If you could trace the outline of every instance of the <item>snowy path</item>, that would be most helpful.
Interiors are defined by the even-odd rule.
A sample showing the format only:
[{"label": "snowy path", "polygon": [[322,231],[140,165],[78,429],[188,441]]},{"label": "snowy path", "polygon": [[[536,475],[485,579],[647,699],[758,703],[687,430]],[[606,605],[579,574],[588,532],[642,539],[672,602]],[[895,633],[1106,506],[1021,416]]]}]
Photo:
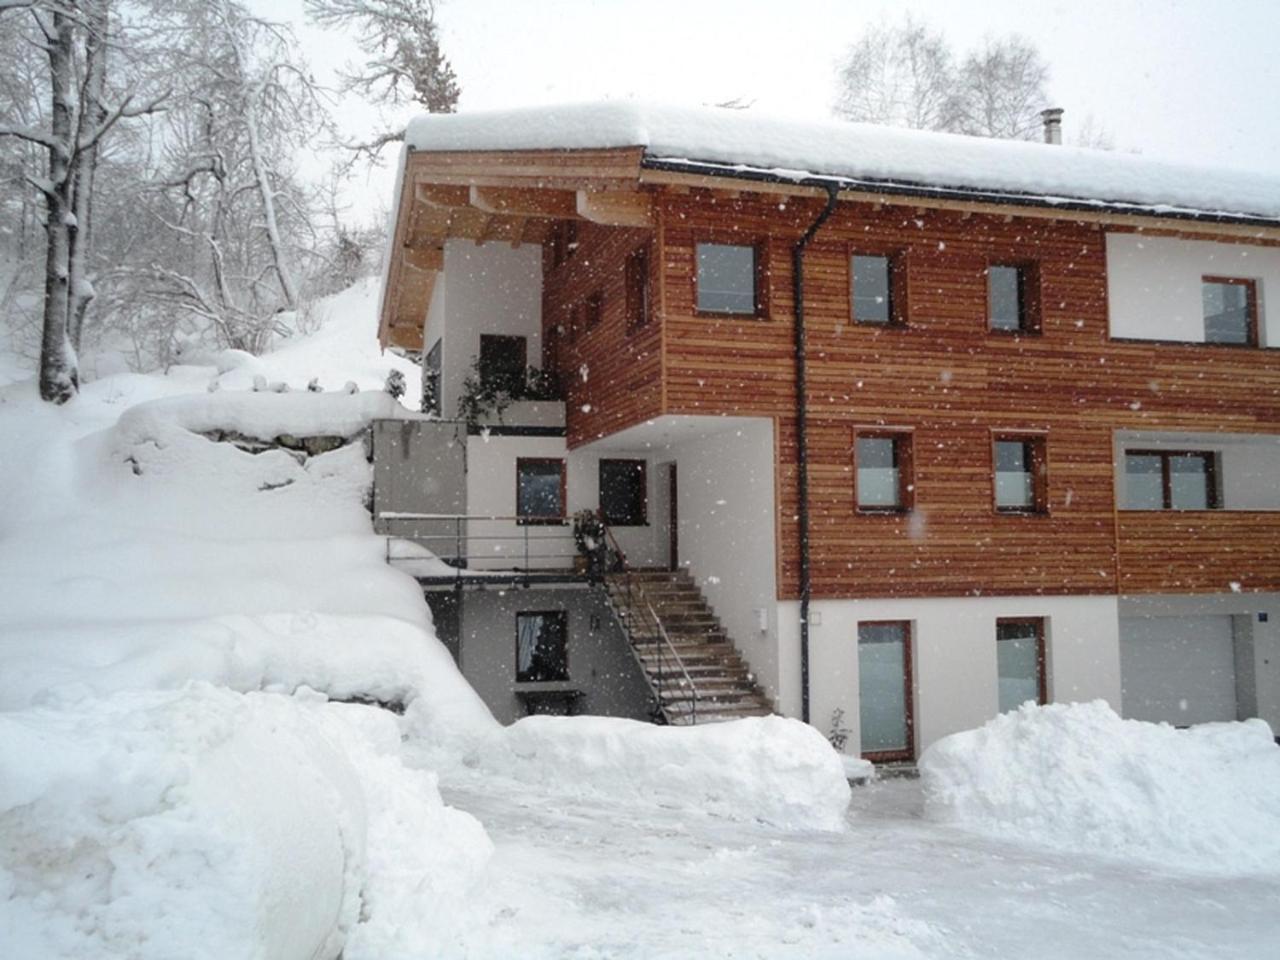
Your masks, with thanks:
[{"label": "snowy path", "polygon": [[895,780],[855,790],[847,834],[787,834],[748,825],[649,809],[618,809],[467,777],[444,777],[444,799],[480,818],[496,845],[495,859],[451,938],[458,956],[603,957],[866,958],[897,957],[1192,958],[1273,956],[1280,945],[1280,880],[1202,878],[1000,844],[922,820],[919,783]]}]

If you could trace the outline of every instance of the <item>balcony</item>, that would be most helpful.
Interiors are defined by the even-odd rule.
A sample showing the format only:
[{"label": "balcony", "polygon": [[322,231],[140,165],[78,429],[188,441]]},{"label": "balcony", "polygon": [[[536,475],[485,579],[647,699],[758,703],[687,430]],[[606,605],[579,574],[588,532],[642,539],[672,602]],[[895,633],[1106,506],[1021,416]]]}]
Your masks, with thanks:
[{"label": "balcony", "polygon": [[1209,510],[1205,511],[1121,511],[1117,513],[1118,585],[1121,594],[1175,593],[1280,592],[1280,511]]}]

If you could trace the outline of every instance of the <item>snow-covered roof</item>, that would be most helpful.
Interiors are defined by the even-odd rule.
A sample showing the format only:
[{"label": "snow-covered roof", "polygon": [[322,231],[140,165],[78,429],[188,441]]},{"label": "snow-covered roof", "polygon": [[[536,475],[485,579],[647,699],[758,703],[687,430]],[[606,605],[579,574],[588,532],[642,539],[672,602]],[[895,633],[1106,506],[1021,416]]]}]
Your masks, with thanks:
[{"label": "snow-covered roof", "polygon": [[1204,167],[1122,153],[1031,142],[1010,141],[833,121],[800,121],[768,117],[752,111],[658,106],[627,101],[540,107],[419,117],[410,122],[405,140],[410,149],[425,151],[480,151],[644,147],[642,166],[743,177],[838,183],[843,186],[1014,202],[1124,209],[1142,213],[1267,222],[1280,221],[1280,176],[1262,172]]}]

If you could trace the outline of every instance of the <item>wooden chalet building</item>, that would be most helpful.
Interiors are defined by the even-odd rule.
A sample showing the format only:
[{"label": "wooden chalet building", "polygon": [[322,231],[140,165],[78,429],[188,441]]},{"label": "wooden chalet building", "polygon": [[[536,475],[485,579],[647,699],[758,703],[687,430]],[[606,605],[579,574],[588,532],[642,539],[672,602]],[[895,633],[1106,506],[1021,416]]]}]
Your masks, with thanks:
[{"label": "wooden chalet building", "polygon": [[[1013,143],[855,125],[790,123],[727,110],[676,110],[622,103],[422,118],[408,128],[379,333],[384,346],[423,357],[429,418],[380,428],[376,459],[380,526],[452,559],[467,575],[426,567],[433,607],[467,674],[503,719],[551,707],[637,714],[655,697],[671,723],[773,710],[850,732],[848,749],[878,759],[911,759],[937,737],[978,725],[1023,701],[1106,700],[1126,716],[1183,724],[1259,716],[1280,728],[1280,306],[1280,187],[1280,180],[1041,143]],[[599,508],[633,576],[593,591],[555,577],[573,562],[567,517]],[[554,372],[564,396],[514,402],[488,429],[461,429],[458,406],[478,383],[523,382],[526,364]],[[516,569],[538,581],[501,578]]]}]

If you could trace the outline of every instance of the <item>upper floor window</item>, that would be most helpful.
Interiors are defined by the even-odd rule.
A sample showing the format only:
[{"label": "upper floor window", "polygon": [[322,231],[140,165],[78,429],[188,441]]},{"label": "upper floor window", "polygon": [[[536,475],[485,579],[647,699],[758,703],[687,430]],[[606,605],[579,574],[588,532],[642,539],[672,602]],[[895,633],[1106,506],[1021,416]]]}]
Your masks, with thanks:
[{"label": "upper floor window", "polygon": [[527,342],[526,337],[482,334],[480,338],[479,371],[482,386],[516,392],[525,381],[527,360]]},{"label": "upper floor window", "polygon": [[1217,455],[1209,451],[1154,451],[1133,450],[1125,452],[1125,509],[1140,510],[1196,510],[1219,509],[1221,505],[1217,476]]},{"label": "upper floor window", "polygon": [[995,506],[998,512],[1021,513],[1041,513],[1047,511],[1047,465],[1044,436],[997,436],[994,441]]},{"label": "upper floor window", "polygon": [[1034,269],[1026,265],[992,265],[987,268],[987,312],[989,330],[1012,333],[1034,333],[1039,331]]},{"label": "upper floor window", "polygon": [[647,247],[643,246],[630,253],[625,262],[625,294],[626,326],[628,333],[647,325],[651,312],[649,270],[649,252]]},{"label": "upper floor window", "polygon": [[442,358],[442,341],[438,338],[424,358],[423,369],[422,394],[422,413],[434,414],[437,418],[442,415],[441,376]]},{"label": "upper floor window", "polygon": [[855,438],[855,497],[858,510],[864,512],[905,512],[911,509],[914,489],[911,459],[911,436],[907,433],[869,431],[858,433]]},{"label": "upper floor window", "polygon": [[517,458],[516,512],[521,524],[551,524],[563,522],[565,516],[566,488],[565,460],[557,458]]},{"label": "upper floor window", "polygon": [[889,324],[901,321],[895,311],[898,307],[893,298],[894,265],[890,257],[875,255],[853,255],[851,266],[851,289],[852,318],[855,322],[871,324]]},{"label": "upper floor window", "polygon": [[1256,285],[1255,280],[1205,276],[1202,281],[1202,295],[1205,341],[1211,343],[1257,346],[1259,342]]},{"label": "upper floor window", "polygon": [[753,316],[760,312],[757,249],[751,245],[734,245],[715,243],[697,243],[696,248],[696,307],[699,312]]},{"label": "upper floor window", "polygon": [[586,298],[584,306],[584,329],[590,330],[598,325],[602,320],[604,308],[603,294],[597,290]]},{"label": "upper floor window", "polygon": [[646,463],[642,460],[618,459],[600,459],[599,464],[599,500],[600,512],[606,524],[617,526],[638,526],[647,523],[647,502]]}]

